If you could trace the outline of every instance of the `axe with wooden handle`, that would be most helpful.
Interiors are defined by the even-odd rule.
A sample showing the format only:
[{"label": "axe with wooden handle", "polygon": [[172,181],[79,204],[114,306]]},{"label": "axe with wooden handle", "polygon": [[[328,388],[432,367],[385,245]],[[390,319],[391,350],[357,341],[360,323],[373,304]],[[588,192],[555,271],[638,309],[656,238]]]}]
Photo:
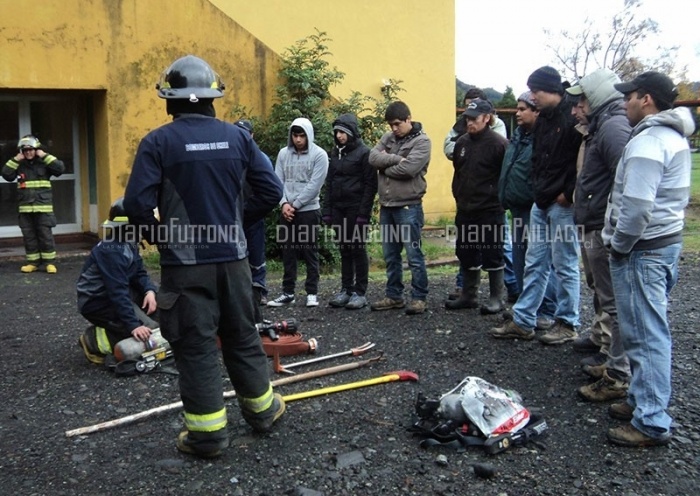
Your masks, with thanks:
[{"label": "axe with wooden handle", "polygon": [[391,372],[375,378],[349,383],[293,394],[282,396],[286,403],[287,402],[348,390],[379,384],[398,381],[418,381],[418,375],[410,371],[403,370],[399,371]]},{"label": "axe with wooden handle", "polygon": [[[169,404],[154,408],[124,417],[96,424],[67,431],[64,433],[68,437],[89,434],[95,432],[118,426],[126,425],[158,414],[182,408],[183,405],[182,400]],[[379,356],[361,361],[330,367],[283,378],[271,382],[271,384],[276,387],[282,385],[321,377],[344,371],[353,370],[365,366],[382,359],[382,353]],[[235,391],[226,391],[223,395],[224,399],[234,398],[236,395]]]}]

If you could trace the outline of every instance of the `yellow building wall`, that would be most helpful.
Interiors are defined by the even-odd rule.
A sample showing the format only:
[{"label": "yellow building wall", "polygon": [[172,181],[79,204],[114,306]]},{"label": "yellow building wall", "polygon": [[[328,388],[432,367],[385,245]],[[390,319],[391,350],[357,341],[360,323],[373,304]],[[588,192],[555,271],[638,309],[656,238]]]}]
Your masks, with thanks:
[{"label": "yellow building wall", "polygon": [[402,80],[401,86],[407,91],[398,94],[410,107],[413,119],[422,123],[432,142],[432,156],[427,178],[428,189],[424,202],[426,217],[433,218],[454,214],[455,206],[451,192],[452,166],[442,152],[442,141],[454,122],[455,95],[454,26],[454,0],[403,0],[399,2],[360,0],[352,2],[321,0],[263,0],[256,2],[237,0],[209,0],[215,5],[279,54],[297,41],[315,33],[317,28],[333,40],[329,44],[329,62],[345,73],[344,81],[333,91],[338,97],[347,97],[352,90],[379,98],[383,79]]},{"label": "yellow building wall", "polygon": [[[279,65],[279,56],[207,0],[106,0],[37,0],[30,3],[14,0],[0,0],[0,90],[86,90],[80,93],[93,104],[99,216],[104,219],[112,201],[123,193],[139,140],[150,130],[171,120],[165,111],[165,101],[156,97],[155,85],[160,75],[176,58],[190,53],[202,57],[219,73],[226,84],[226,96],[215,103],[218,116],[223,118],[234,104],[241,104],[263,116],[272,104]],[[87,198],[87,150],[83,138],[80,151],[83,198]],[[87,202],[83,201],[83,230],[88,228]]]},{"label": "yellow building wall", "polygon": [[[398,96],[411,107],[413,119],[422,123],[434,146],[428,177],[428,191],[423,205],[429,218],[453,213],[454,205],[450,189],[452,167],[442,153],[442,140],[454,121],[454,2],[405,0],[399,4],[362,0],[353,3],[310,0],[245,2],[238,0],[34,0],[29,10],[25,1],[0,0],[0,90],[68,90],[92,105],[95,146],[98,209],[100,218],[106,216],[111,202],[123,193],[138,142],[148,131],[169,121],[163,100],[158,99],[154,87],[162,71],[176,58],[191,53],[206,59],[226,82],[226,96],[215,103],[218,115],[223,118],[234,104],[242,104],[254,114],[266,115],[273,102],[280,54],[296,41],[320,30],[332,37],[330,62],[347,75],[334,92],[344,98],[353,90],[379,97],[383,79],[399,79],[405,91]],[[83,226],[88,228],[87,151],[85,136],[81,136],[81,172],[83,191]],[[31,28],[25,21],[31,11]]]}]

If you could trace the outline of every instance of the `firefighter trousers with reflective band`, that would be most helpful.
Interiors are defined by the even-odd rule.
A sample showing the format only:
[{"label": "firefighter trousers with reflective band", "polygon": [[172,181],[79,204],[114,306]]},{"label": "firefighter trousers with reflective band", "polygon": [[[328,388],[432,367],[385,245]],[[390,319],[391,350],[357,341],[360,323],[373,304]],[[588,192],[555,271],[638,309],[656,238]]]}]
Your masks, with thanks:
[{"label": "firefighter trousers with reflective band", "polygon": [[218,439],[227,439],[226,424],[227,418],[223,398],[223,385],[216,336],[220,338],[223,361],[242,408],[253,415],[264,411],[272,406],[273,396],[270,384],[268,363],[258,331],[255,327],[251,275],[248,259],[238,261],[188,266],[162,266],[161,287],[157,297],[160,310],[161,333],[171,343],[179,373],[179,385],[185,413],[185,422],[191,442],[206,444]]},{"label": "firefighter trousers with reflective band", "polygon": [[52,263],[56,258],[55,244],[52,229],[56,224],[56,219],[54,213],[38,213],[19,213],[19,218],[18,223],[22,233],[24,242],[26,256],[27,262],[37,265],[43,260],[43,261]]},{"label": "firefighter trousers with reflective band", "polygon": [[[100,311],[81,314],[84,318],[94,325],[95,341],[99,349],[91,351],[97,351],[102,354],[108,354],[113,352],[114,346],[120,341],[132,337],[131,332],[134,329],[128,329],[123,323],[116,311],[114,306],[103,307]],[[157,318],[156,314],[148,315],[140,308],[142,297],[136,291],[132,291],[132,307],[137,319],[144,325],[152,329],[158,328],[159,324],[153,318]]]}]

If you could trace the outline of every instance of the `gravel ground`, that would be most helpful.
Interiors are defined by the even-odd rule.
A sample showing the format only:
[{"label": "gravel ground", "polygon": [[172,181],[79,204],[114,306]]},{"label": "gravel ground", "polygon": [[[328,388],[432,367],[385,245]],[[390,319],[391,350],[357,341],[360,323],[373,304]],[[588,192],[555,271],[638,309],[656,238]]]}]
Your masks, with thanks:
[{"label": "gravel ground", "polygon": [[[229,409],[231,446],[220,459],[206,461],[178,453],[173,443],[183,424],[177,410],[124,426],[82,436],[67,438],[65,431],[128,415],[179,400],[176,377],[159,373],[121,379],[86,362],[76,343],[86,323],[76,311],[74,286],[83,260],[76,258],[62,261],[57,275],[19,273],[17,261],[0,260],[0,294],[4,324],[0,332],[2,414],[0,418],[0,493],[20,495],[181,495],[206,494],[237,495],[446,495],[646,495],[697,494],[700,462],[700,407],[697,294],[700,289],[700,271],[697,258],[686,257],[682,264],[680,281],[673,294],[671,317],[675,340],[673,398],[670,411],[675,420],[674,439],[668,447],[629,450],[607,444],[605,431],[618,422],[607,416],[607,405],[580,402],[574,390],[588,380],[577,365],[581,357],[568,346],[546,347],[537,342],[495,341],[485,332],[500,320],[481,316],[475,310],[445,311],[442,301],[453,284],[450,276],[432,276],[428,313],[408,317],[401,311],[378,312],[296,306],[266,311],[267,319],[299,318],[303,335],[319,339],[318,356],[342,352],[371,340],[385,355],[381,362],[349,372],[278,387],[285,394],[365,379],[402,369],[418,373],[419,382],[393,382],[290,403],[272,435],[256,436],[241,419],[235,401]],[[408,431],[417,393],[436,398],[470,375],[478,376],[500,386],[520,391],[526,406],[541,410],[550,427],[543,441],[491,456],[474,446],[461,453],[443,448],[422,449]],[[321,297],[324,304],[338,287],[337,277],[323,279]],[[472,467],[478,463],[491,464],[497,473],[490,479],[478,478]],[[591,321],[591,294],[582,288],[582,322]],[[359,360],[343,356],[317,366],[299,367],[299,372]],[[382,295],[382,281],[370,284],[370,296]],[[272,282],[273,295],[279,290],[279,283]]]}]

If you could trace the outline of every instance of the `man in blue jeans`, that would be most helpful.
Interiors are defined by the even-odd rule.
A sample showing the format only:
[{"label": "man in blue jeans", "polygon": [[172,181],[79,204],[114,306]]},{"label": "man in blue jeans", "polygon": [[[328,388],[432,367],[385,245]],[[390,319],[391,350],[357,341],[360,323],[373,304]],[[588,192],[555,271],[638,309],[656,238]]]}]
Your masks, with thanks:
[{"label": "man in blue jeans", "polygon": [[[510,211],[512,227],[512,243],[507,239],[503,249],[506,259],[506,273],[505,282],[508,289],[508,255],[505,246],[511,245],[512,257],[512,270],[518,297],[522,290],[529,233],[530,214],[534,200],[534,196],[531,179],[533,129],[539,113],[530,92],[526,91],[517,98],[516,117],[517,126],[514,130],[505,154],[501,169],[499,181],[499,199],[504,208]],[[548,330],[553,323],[553,317],[556,310],[556,278],[551,271],[544,298],[537,313],[536,330]],[[510,232],[506,230],[506,236],[509,237]]]},{"label": "man in blue jeans", "polygon": [[607,436],[613,444],[631,447],[663,445],[670,441],[672,420],[666,410],[671,396],[671,364],[672,342],[667,316],[669,294],[677,280],[685,208],[689,199],[691,172],[691,160],[687,137],[693,133],[695,126],[689,110],[683,107],[671,109],[678,94],[673,82],[666,76],[657,72],[645,72],[630,82],[614,84],[624,96],[626,114],[633,132],[618,164],[602,235],[604,243],[610,247],[610,269],[623,347],[630,362],[631,374],[627,401],[610,405],[609,413],[612,417],[631,422],[620,427],[609,429]]},{"label": "man in blue jeans", "polygon": [[534,339],[538,307],[542,304],[552,266],[557,279],[557,309],[555,313],[555,324],[545,333],[537,338],[544,344],[555,345],[576,339],[579,320],[580,279],[578,260],[579,250],[577,234],[573,216],[573,195],[576,178],[576,161],[582,137],[575,128],[576,121],[571,113],[573,102],[566,97],[559,73],[551,67],[545,66],[533,71],[528,80],[532,100],[540,111],[533,130],[532,183],[535,203],[532,207],[529,226],[530,230],[526,255],[523,290],[513,309],[513,318],[503,326],[491,329],[490,333],[493,337],[503,339]]},{"label": "man in blue jeans", "polygon": [[[383,135],[378,144],[370,151],[369,162],[377,171],[383,256],[386,264],[387,278],[385,297],[370,306],[374,311],[405,308],[405,312],[410,315],[424,313],[427,307],[428,279],[424,256],[421,247],[421,234],[424,221],[422,201],[427,185],[425,178],[430,160],[431,144],[420,123],[412,121],[409,108],[404,102],[394,101],[385,110],[385,119],[391,130]],[[403,267],[401,252],[405,249],[412,280],[411,300],[407,306],[404,300]]]}]

